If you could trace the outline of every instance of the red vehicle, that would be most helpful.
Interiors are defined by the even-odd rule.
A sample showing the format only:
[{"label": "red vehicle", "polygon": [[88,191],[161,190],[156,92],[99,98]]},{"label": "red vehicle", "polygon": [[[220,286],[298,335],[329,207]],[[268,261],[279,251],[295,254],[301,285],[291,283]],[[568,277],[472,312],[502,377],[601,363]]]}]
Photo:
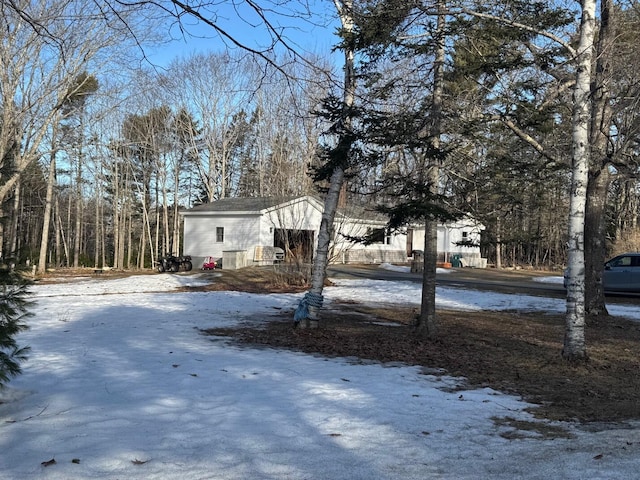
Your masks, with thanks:
[{"label": "red vehicle", "polygon": [[210,257],[206,257],[204,261],[202,266],[202,270],[212,270],[217,268],[217,263],[214,258],[215,257],[208,256]]}]

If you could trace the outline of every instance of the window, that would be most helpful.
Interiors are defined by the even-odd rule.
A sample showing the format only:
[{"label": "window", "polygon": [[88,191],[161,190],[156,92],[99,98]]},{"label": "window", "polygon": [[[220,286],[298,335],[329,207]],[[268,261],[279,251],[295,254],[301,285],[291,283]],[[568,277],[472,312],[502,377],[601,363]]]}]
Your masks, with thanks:
[{"label": "window", "polygon": [[623,257],[619,257],[615,259],[612,260],[609,264],[610,267],[626,267],[634,265],[633,259],[634,258],[629,256],[625,256]]},{"label": "window", "polygon": [[391,237],[388,233],[385,228],[373,229],[369,228],[368,231],[368,236],[371,243],[378,243],[387,244],[387,245],[391,243]]},{"label": "window", "polygon": [[224,227],[216,227],[216,242],[219,243],[223,243],[224,241]]}]

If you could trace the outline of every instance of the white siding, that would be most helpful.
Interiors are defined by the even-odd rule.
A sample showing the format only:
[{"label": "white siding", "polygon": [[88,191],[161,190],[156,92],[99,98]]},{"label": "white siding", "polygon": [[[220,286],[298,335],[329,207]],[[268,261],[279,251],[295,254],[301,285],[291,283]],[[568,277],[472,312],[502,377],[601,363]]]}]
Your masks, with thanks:
[{"label": "white siding", "polygon": [[307,230],[318,231],[321,221],[321,211],[316,208],[315,204],[303,198],[281,208],[269,210],[265,216],[265,220],[272,228],[295,230]]},{"label": "white siding", "polygon": [[[467,266],[482,267],[486,266],[486,259],[482,259],[479,246],[481,233],[485,227],[468,218],[463,218],[461,220],[444,225],[439,225],[437,232],[437,246],[440,261],[449,262],[454,254],[463,258]],[[424,227],[419,227],[414,230],[413,243],[413,249],[421,251],[424,247]],[[468,241],[472,245],[458,245],[464,241]]]},{"label": "white siding", "polygon": [[[223,251],[246,251],[248,264],[252,264],[255,257],[255,247],[274,247],[274,230],[279,229],[313,231],[317,236],[322,216],[322,205],[311,197],[301,197],[285,204],[256,213],[242,212],[217,212],[184,214],[184,254],[193,256],[196,267],[207,255],[218,259],[222,258]],[[385,241],[368,245],[355,243],[344,238],[341,234],[353,237],[364,236],[371,229],[384,228],[384,223],[357,219],[344,219],[336,221],[332,262],[364,262],[368,263],[389,262],[403,262],[407,260],[407,238],[405,234],[396,234],[385,237]],[[454,223],[438,226],[438,251],[443,260],[448,261],[451,255],[458,254],[471,261],[480,258],[480,251],[478,246],[460,246],[455,244],[466,238],[475,244],[479,244],[482,227],[469,219],[464,219]],[[424,228],[415,228],[413,234],[413,249],[420,250],[424,247]],[[216,241],[216,227],[224,227],[224,242],[220,243]]]},{"label": "white siding", "polygon": [[386,261],[393,262],[402,262],[406,261],[406,235],[397,233],[393,235],[385,236],[384,241],[366,245],[348,240],[343,236],[356,237],[362,237],[368,234],[371,229],[383,229],[385,225],[379,222],[368,222],[363,220],[345,219],[336,224],[336,229],[337,233],[335,236],[333,262],[344,263],[351,261],[378,263]]},{"label": "white siding", "polygon": [[[212,215],[185,216],[184,223],[184,253],[198,258],[212,256],[217,259],[222,258],[222,252],[230,250],[247,250],[250,259],[253,255],[253,247],[259,243],[259,233],[260,217],[256,215],[236,216],[220,216]],[[224,228],[224,242],[216,242],[216,230],[219,226]]]}]

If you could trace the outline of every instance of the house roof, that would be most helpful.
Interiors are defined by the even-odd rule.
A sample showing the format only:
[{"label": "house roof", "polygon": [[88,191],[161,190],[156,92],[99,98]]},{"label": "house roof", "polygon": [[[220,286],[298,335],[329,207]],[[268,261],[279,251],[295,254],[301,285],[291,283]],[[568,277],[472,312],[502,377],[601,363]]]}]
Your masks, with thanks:
[{"label": "house roof", "polygon": [[322,204],[316,198],[309,196],[306,197],[294,196],[287,197],[283,196],[277,197],[254,197],[232,198],[226,198],[194,207],[180,213],[188,215],[190,214],[230,212],[248,214],[259,214],[267,210],[284,206],[289,203],[306,199],[312,202],[316,202],[321,208]]},{"label": "house roof", "polygon": [[[194,207],[180,212],[184,216],[195,215],[220,214],[229,216],[234,215],[260,215],[271,209],[277,209],[301,201],[307,201],[313,204],[319,211],[323,211],[324,205],[320,199],[314,196],[308,195],[306,196],[289,196],[226,198]],[[336,212],[337,218],[349,219],[353,221],[369,222],[382,225],[387,222],[387,217],[371,207],[367,207],[351,205],[345,209],[340,209]],[[484,226],[478,223],[469,216],[449,224],[452,228],[475,227],[480,230],[484,230]],[[424,229],[424,225],[414,225],[413,228]]]}]

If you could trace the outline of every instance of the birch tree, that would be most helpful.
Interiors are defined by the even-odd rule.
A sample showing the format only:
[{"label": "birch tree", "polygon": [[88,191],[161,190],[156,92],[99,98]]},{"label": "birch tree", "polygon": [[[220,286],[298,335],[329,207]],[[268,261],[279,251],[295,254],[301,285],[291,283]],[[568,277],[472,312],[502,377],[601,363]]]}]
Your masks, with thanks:
[{"label": "birch tree", "polygon": [[585,237],[585,215],[590,162],[589,131],[591,123],[591,86],[594,42],[596,29],[596,0],[583,0],[576,63],[576,80],[573,96],[572,169],[568,245],[568,272],[569,281],[567,287],[566,320],[564,344],[562,353],[565,358],[576,361],[587,358],[585,339]]},{"label": "birch tree", "polygon": [[[578,44],[576,48],[551,32],[541,29],[539,25],[528,25],[515,19],[490,15],[484,12],[474,12],[464,9],[464,13],[477,18],[488,19],[522,31],[541,35],[562,47],[570,57],[576,73],[573,85],[571,132],[571,182],[568,239],[568,259],[569,281],[567,296],[566,324],[563,356],[570,360],[587,359],[584,333],[585,323],[585,222],[588,206],[589,170],[592,165],[590,145],[590,130],[593,126],[593,114],[591,99],[594,92],[592,71],[594,64],[594,40],[596,36],[596,0],[584,0],[580,7],[580,24],[577,34]],[[553,161],[543,146],[530,136],[506,115],[500,115],[502,122],[518,137],[532,146],[541,154]],[[604,127],[605,133],[608,127]]]},{"label": "birch tree", "polygon": [[[353,108],[355,104],[356,85],[354,32],[354,8],[352,0],[333,0],[342,26],[340,35],[342,39],[340,47],[344,55],[344,81],[342,89],[342,97],[337,110],[338,118],[334,120],[332,131],[336,136],[336,146],[326,149],[326,163],[316,172],[316,180],[328,180],[328,188],[325,196],[324,205],[318,236],[316,251],[313,264],[310,289],[296,313],[299,327],[318,327],[318,310],[322,305],[322,295],[330,253],[330,246],[339,199],[345,180],[345,172],[349,167],[353,153],[352,149],[354,140],[353,129]],[[303,310],[308,307],[308,314]]]}]

